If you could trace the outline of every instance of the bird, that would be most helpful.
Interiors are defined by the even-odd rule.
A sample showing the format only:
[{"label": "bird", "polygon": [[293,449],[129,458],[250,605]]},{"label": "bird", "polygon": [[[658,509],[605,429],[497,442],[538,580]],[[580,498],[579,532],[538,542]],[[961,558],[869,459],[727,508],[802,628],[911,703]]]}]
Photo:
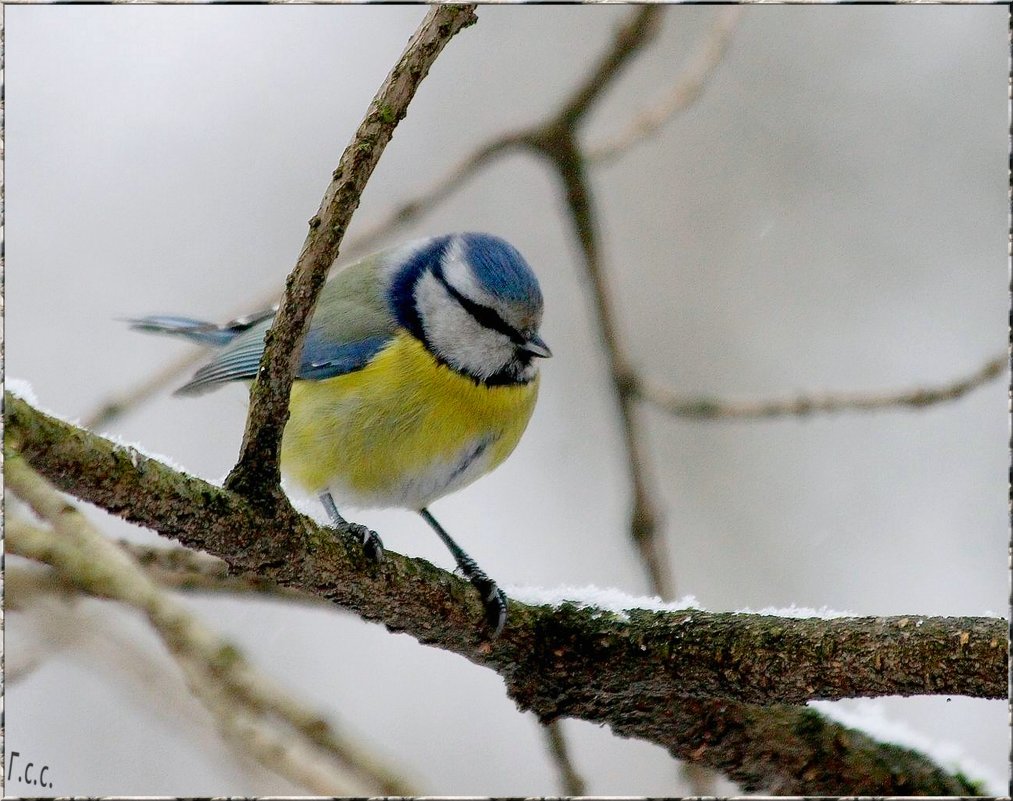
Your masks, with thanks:
[{"label": "bird", "polygon": [[[305,491],[316,494],[334,527],[349,527],[362,538],[364,552],[376,562],[383,558],[383,543],[373,530],[344,520],[337,502],[360,508],[403,508],[418,512],[451,552],[461,573],[479,591],[493,638],[500,636],[507,619],[507,596],[446,531],[428,509],[435,500],[468,485],[501,464],[516,447],[533,412],[539,389],[539,360],[553,355],[539,333],[544,308],[538,278],[518,250],[500,237],[484,233],[459,233],[430,237],[389,248],[335,270],[323,288],[311,319],[292,388],[280,459],[281,471]],[[196,395],[233,381],[252,381],[258,372],[266,334],[278,308],[273,308],[219,325],[187,317],[159,315],[130,319],[132,329],[183,337],[218,350],[175,394]]]}]

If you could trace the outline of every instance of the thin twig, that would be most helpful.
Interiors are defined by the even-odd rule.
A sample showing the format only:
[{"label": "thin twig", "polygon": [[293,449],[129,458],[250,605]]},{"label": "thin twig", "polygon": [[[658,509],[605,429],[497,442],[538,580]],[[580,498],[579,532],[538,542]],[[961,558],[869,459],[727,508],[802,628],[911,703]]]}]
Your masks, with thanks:
[{"label": "thin twig", "polygon": [[265,348],[258,375],[251,388],[250,405],[239,459],[226,481],[226,487],[249,496],[284,504],[280,486],[279,458],[281,438],[288,415],[289,394],[316,299],[339,252],[340,244],[366,184],[416,91],[442,49],[458,31],[476,22],[474,5],[444,5],[431,8],[376,95],[350,144],[344,151],[316,215],[310,220],[310,230],[295,267],[287,281],[284,299],[265,338]]},{"label": "thin twig", "polygon": [[83,418],[83,426],[93,430],[103,430],[122,415],[126,410],[134,408],[155,395],[185,372],[196,366],[205,356],[205,350],[191,347],[187,353],[167,363],[133,387],[116,395],[107,398]]},{"label": "thin twig", "polygon": [[656,133],[677,114],[690,106],[698,100],[709,79],[723,59],[731,39],[732,34],[741,15],[741,7],[729,6],[719,10],[712,28],[678,76],[676,82],[668,94],[654,107],[647,109],[631,121],[627,128],[612,139],[584,149],[588,164],[598,165],[609,163],[625,153],[635,145]]},{"label": "thin twig", "polygon": [[632,13],[626,23],[617,29],[611,45],[589,71],[585,79],[573,91],[555,116],[556,123],[561,127],[573,130],[590,109],[592,105],[607,88],[612,85],[631,60],[658,32],[664,7],[654,5],[644,5]]},{"label": "thin twig", "polygon": [[566,796],[574,797],[585,795],[586,787],[585,781],[575,768],[569,755],[567,741],[562,730],[562,721],[557,720],[547,724],[543,728],[547,746],[559,773],[560,783]]},{"label": "thin twig", "polygon": [[660,517],[648,465],[649,456],[639,432],[634,398],[630,391],[632,370],[622,344],[600,255],[596,214],[586,174],[586,159],[580,148],[577,128],[592,101],[618,77],[622,69],[657,30],[660,10],[657,6],[644,6],[634,12],[617,34],[609,51],[600,58],[599,64],[554,117],[529,132],[527,140],[534,151],[548,160],[561,183],[574,233],[582,254],[585,273],[589,279],[598,329],[617,400],[632,489],[630,533],[646,571],[653,591],[665,599],[675,597],[674,580],[658,534]]},{"label": "thin twig", "polygon": [[919,409],[932,405],[956,400],[1002,375],[1007,366],[1007,356],[1001,355],[990,360],[971,374],[941,385],[897,391],[864,394],[856,393],[823,393],[799,396],[789,399],[754,401],[735,401],[703,396],[681,395],[641,377],[635,379],[633,393],[647,403],[669,414],[700,420],[757,419],[855,411],[876,411],[906,407]]},{"label": "thin twig", "polygon": [[152,579],[162,586],[181,591],[221,594],[254,595],[321,606],[330,606],[318,598],[257,576],[230,574],[227,564],[222,560],[207,554],[180,547],[159,547],[145,546],[121,539],[117,544],[121,549],[130,554]]},{"label": "thin twig", "polygon": [[523,139],[519,135],[507,134],[493,139],[479,147],[448,170],[441,178],[411,199],[401,204],[383,218],[351,240],[346,250],[348,256],[364,255],[374,250],[396,229],[410,224],[444,200],[477,172],[495,160],[524,145]]},{"label": "thin twig", "polygon": [[[42,519],[54,526],[52,530],[20,520],[7,522],[6,542],[11,553],[48,564],[58,571],[63,579],[89,594],[126,603],[143,613],[190,678],[198,676],[194,689],[210,704],[224,730],[234,732],[233,720],[249,721],[241,727],[251,737],[250,727],[257,729],[256,742],[286,742],[268,731],[268,713],[287,723],[298,740],[321,749],[334,760],[334,764],[321,763],[319,754],[305,762],[287,760],[263,762],[270,769],[283,772],[292,780],[318,792],[340,793],[377,792],[387,795],[409,795],[406,785],[349,739],[336,733],[330,725],[311,709],[298,702],[253,669],[234,645],[220,639],[183,607],[160,590],[124,551],[105,538],[20,457],[7,458],[5,475],[8,488],[28,503]],[[332,781],[326,787],[318,782],[320,775],[331,775]],[[262,759],[267,751],[254,754]]]}]

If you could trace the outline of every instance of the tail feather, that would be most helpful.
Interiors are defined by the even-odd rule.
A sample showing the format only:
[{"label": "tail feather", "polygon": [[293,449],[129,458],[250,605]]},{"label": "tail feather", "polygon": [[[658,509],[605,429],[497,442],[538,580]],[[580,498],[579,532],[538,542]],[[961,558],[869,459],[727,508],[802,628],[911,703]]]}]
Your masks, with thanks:
[{"label": "tail feather", "polygon": [[273,315],[278,310],[276,306],[269,309],[231,321],[223,325],[175,315],[156,315],[128,320],[131,329],[153,333],[157,333],[183,337],[202,344],[217,347],[221,347],[228,344],[240,334],[259,322]]},{"label": "tail feather", "polygon": [[148,332],[165,334],[183,337],[202,344],[217,346],[225,345],[235,336],[235,332],[224,330],[216,324],[184,317],[170,316],[150,316],[148,317],[128,320],[131,329]]}]

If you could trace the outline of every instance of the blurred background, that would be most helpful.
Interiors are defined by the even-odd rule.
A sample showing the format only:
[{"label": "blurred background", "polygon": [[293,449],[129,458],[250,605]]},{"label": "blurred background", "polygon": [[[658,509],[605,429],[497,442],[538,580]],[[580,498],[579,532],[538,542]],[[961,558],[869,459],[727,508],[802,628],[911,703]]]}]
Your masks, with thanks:
[{"label": "blurred background", "polygon": [[[651,138],[590,173],[620,334],[637,369],[677,391],[746,400],[820,391],[874,392],[948,384],[1004,351],[1007,335],[1007,11],[1004,7],[744,7],[729,48],[699,99]],[[418,7],[118,7],[16,6],[6,8],[6,376],[29,381],[42,407],[79,419],[187,351],[187,344],[130,332],[120,319],[160,312],[224,321],[281,289],[341,151],[425,10]],[[950,405],[759,422],[698,422],[640,409],[675,587],[713,611],[800,605],[864,614],[1003,615],[1008,610],[1006,375]],[[649,587],[628,536],[629,489],[618,418],[580,258],[553,174],[528,155],[499,160],[389,241],[453,231],[491,231],[514,243],[538,272],[547,304],[543,332],[556,357],[544,364],[540,403],[519,449],[498,471],[434,506],[435,514],[484,568],[506,586],[596,585],[646,595]],[[428,794],[546,795],[560,790],[534,716],[518,713],[495,674],[339,611],[275,601],[185,595],[181,602],[242,649],[252,662]],[[6,747],[49,767],[55,795],[242,795],[305,792],[226,746],[158,640],[137,614],[95,600],[34,605],[6,617]],[[479,7],[479,23],[453,40],[420,89],[366,191],[346,243],[431,184],[488,137],[543,118],[579,83],[631,8]],[[237,385],[200,398],[171,398],[172,386],[103,429],[218,483],[234,463],[243,430],[246,392]],[[850,702],[970,761],[991,793],[1006,793],[1009,746],[1006,703],[941,697]],[[658,39],[637,57],[589,117],[582,139],[592,145],[613,137],[666,94],[722,9],[674,6],[666,11]],[[688,792],[667,752],[585,723],[565,721],[573,760],[593,794],[677,795]],[[449,555],[416,515],[368,510],[356,518],[380,531],[388,548],[452,567]],[[156,535],[88,509],[108,536],[162,545]],[[8,793],[31,795],[36,789],[9,783]]]}]

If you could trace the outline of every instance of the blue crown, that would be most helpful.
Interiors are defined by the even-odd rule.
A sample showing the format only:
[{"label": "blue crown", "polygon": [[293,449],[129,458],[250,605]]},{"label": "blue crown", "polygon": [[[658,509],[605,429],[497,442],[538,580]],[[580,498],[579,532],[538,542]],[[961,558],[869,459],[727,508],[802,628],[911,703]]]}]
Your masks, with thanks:
[{"label": "blue crown", "polygon": [[480,233],[467,233],[460,236],[463,246],[465,261],[470,264],[476,277],[488,292],[509,301],[522,302],[538,306],[542,305],[542,297],[538,282],[530,267],[518,251],[506,241],[496,236]]}]

